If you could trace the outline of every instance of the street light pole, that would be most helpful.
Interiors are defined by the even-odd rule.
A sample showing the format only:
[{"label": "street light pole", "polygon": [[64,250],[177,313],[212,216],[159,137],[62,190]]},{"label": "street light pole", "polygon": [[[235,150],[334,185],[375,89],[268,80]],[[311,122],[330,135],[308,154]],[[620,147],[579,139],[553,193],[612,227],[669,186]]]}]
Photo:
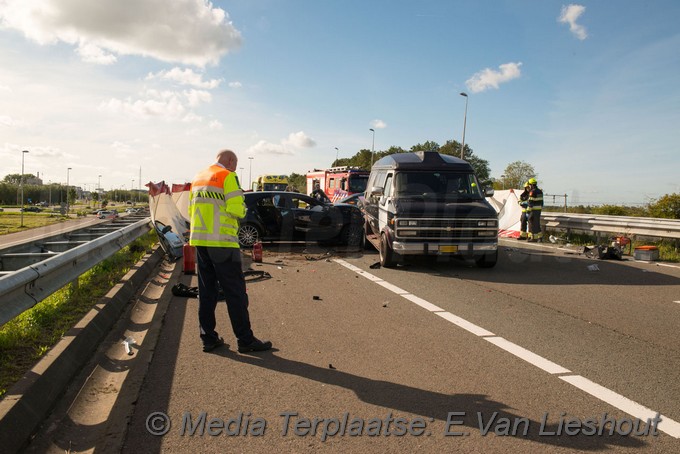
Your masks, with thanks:
[{"label": "street light pole", "polygon": [[24,160],[25,154],[30,152],[27,150],[23,150],[22,153],[22,164],[20,181],[21,203],[21,214],[20,227],[24,227],[23,219],[24,209],[24,193],[23,189],[24,169]]},{"label": "street light pole", "polygon": [[374,150],[375,134],[375,130],[372,128],[368,129],[373,133],[372,135],[372,139],[371,158],[371,168],[372,168],[374,160]]},{"label": "street light pole", "polygon": [[468,100],[468,96],[465,92],[461,92],[460,95],[465,97],[466,101],[465,102],[465,109],[464,120],[463,133],[461,147],[461,159],[464,159],[465,134],[466,130],[466,122],[467,112]]},{"label": "street light pole", "polygon": [[133,206],[136,201],[136,193],[135,195],[132,191],[134,191],[134,179],[131,180],[131,197],[133,201]]},{"label": "street light pole", "polygon": [[101,202],[101,179],[102,175],[98,175],[98,186],[97,191],[98,195],[98,199],[100,203],[100,208],[102,207]]},{"label": "street light pole", "polygon": [[249,161],[250,161],[249,172],[249,189],[252,189],[252,164],[254,157],[248,157]]},{"label": "street light pole", "polygon": [[335,147],[336,152],[336,156],[334,164],[337,164],[339,150],[338,147]]},{"label": "street light pole", "polygon": [[67,216],[68,216],[70,208],[69,197],[69,188],[70,174],[70,170],[72,170],[72,168],[68,167],[67,170],[67,176],[66,195],[66,200]]}]

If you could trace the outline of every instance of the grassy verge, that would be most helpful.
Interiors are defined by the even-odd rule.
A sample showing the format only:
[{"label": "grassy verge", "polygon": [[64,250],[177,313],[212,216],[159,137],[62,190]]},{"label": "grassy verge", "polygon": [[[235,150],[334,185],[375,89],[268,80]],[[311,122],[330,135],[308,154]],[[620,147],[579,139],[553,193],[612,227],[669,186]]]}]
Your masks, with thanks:
[{"label": "grassy verge", "polygon": [[41,227],[62,222],[68,219],[67,217],[51,213],[24,213],[23,220],[24,227],[21,227],[21,213],[11,212],[13,213],[0,213],[0,235],[24,231],[32,228]]},{"label": "grassy verge", "polygon": [[[657,246],[659,249],[659,261],[680,263],[680,254],[679,245],[676,240],[668,239],[643,240],[639,239],[632,239],[632,247],[627,245],[624,250],[624,254],[632,254],[635,248],[641,246]],[[606,245],[610,242],[601,237],[599,241],[595,236],[584,233],[572,233],[567,235],[563,232],[545,232],[544,237],[545,242],[551,234],[566,241],[574,245],[593,245],[597,244]]]},{"label": "grassy verge", "polygon": [[91,309],[96,301],[107,293],[157,241],[157,235],[151,231],[79,277],[76,290],[68,285],[4,325],[0,329],[0,398],[4,397],[9,387],[20,379],[52,346],[56,344],[67,331]]}]

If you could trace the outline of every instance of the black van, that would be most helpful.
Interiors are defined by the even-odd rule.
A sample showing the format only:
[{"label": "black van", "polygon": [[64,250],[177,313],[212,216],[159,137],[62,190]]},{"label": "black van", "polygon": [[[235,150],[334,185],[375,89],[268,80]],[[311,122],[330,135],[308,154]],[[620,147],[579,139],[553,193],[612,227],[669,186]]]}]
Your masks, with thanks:
[{"label": "black van", "polygon": [[397,153],[382,158],[373,165],[369,178],[362,208],[365,219],[366,238],[380,251],[380,265],[387,267],[395,266],[401,257],[407,255],[450,255],[474,260],[479,267],[494,267],[497,261],[498,249],[498,220],[496,210],[484,199],[493,195],[492,187],[482,191],[470,163],[457,158],[430,151],[411,153]]}]

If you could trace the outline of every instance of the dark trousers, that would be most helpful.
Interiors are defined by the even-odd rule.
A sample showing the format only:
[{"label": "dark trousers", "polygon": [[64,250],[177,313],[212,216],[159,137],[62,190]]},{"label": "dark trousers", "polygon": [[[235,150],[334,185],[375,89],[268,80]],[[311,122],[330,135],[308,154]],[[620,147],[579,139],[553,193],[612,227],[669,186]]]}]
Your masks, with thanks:
[{"label": "dark trousers", "polygon": [[196,252],[198,276],[200,337],[205,345],[214,342],[220,337],[215,330],[216,324],[215,311],[218,300],[218,288],[221,288],[226,298],[226,304],[233,331],[239,343],[246,344],[253,342],[254,338],[250,322],[248,308],[249,304],[244,275],[241,266],[241,254],[238,248],[227,248],[196,246]]},{"label": "dark trousers", "polygon": [[541,211],[530,211],[529,214],[529,224],[530,238],[542,238],[542,233],[541,229],[540,220]]},{"label": "dark trousers", "polygon": [[528,213],[524,212],[522,212],[520,220],[520,227],[521,237],[525,237],[527,236],[528,228]]}]

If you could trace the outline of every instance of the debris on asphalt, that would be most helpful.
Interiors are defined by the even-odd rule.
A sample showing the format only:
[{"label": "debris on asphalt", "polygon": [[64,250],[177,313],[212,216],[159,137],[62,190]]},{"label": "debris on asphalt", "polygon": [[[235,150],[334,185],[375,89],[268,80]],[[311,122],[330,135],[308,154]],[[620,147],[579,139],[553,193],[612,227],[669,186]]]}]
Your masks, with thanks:
[{"label": "debris on asphalt", "polygon": [[387,308],[389,304],[390,303],[387,302],[383,303],[382,307],[386,308],[386,306]]},{"label": "debris on asphalt", "polygon": [[381,266],[380,262],[375,262],[375,263],[369,266],[369,268],[373,269],[377,269],[381,268]]},{"label": "debris on asphalt", "polygon": [[598,271],[600,270],[597,264],[591,264],[593,265],[590,265],[586,268],[590,271]]},{"label": "debris on asphalt", "polygon": [[323,299],[319,296],[317,295],[314,295],[313,298],[313,300],[317,300],[320,301]]},{"label": "debris on asphalt", "polygon": [[336,367],[335,367],[331,364],[329,362],[329,369],[336,369]]},{"label": "debris on asphalt", "polygon": [[135,343],[135,339],[131,337],[127,337],[122,343],[123,344],[127,354],[130,356],[134,355],[133,354],[132,347]]}]

